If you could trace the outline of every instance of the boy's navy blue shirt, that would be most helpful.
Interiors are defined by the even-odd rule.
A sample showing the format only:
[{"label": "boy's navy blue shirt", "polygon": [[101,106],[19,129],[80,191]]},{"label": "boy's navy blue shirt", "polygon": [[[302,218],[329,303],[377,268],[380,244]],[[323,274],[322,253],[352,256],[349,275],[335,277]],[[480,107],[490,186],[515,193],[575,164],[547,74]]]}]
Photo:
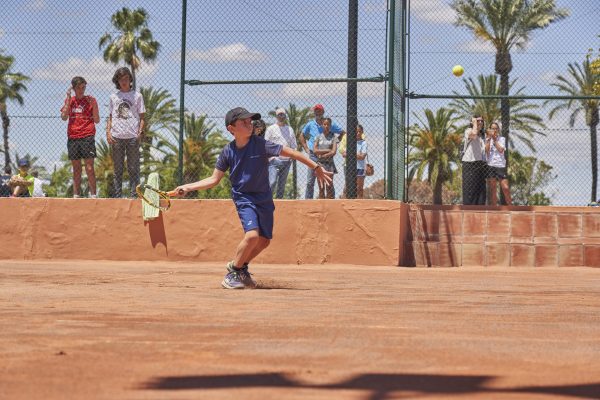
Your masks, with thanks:
[{"label": "boy's navy blue shirt", "polygon": [[248,201],[255,204],[267,201],[272,201],[272,193],[269,185],[268,172],[269,157],[278,157],[282,150],[283,146],[266,140],[258,136],[252,135],[248,143],[242,148],[237,148],[234,140],[227,145],[222,151],[217,160],[215,168],[225,173],[230,168],[230,179],[232,186],[232,197],[235,202],[243,202]]}]

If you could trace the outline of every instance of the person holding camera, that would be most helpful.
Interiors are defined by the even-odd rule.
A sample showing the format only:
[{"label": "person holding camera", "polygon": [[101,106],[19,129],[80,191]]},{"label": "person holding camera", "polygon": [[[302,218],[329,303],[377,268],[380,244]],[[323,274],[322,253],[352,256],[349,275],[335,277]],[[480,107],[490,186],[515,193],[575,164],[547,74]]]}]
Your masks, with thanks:
[{"label": "person holding camera", "polygon": [[501,188],[507,206],[512,204],[506,168],[506,163],[505,152],[506,146],[504,137],[499,135],[499,123],[493,122],[490,127],[486,132],[485,146],[485,150],[488,168],[487,182],[491,193],[490,205],[497,206],[497,189],[496,182],[500,181]]},{"label": "person holding camera", "polygon": [[485,205],[486,201],[486,189],[487,167],[485,159],[484,139],[485,135],[484,122],[484,118],[478,115],[474,115],[471,121],[470,127],[464,132],[463,152],[461,160],[462,162],[462,179],[463,205]]}]

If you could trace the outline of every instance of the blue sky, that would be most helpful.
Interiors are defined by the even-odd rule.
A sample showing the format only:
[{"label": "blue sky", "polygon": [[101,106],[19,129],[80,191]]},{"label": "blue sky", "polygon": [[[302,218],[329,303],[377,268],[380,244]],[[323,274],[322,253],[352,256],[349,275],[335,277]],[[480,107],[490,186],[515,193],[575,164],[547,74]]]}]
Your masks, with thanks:
[{"label": "blue sky", "polygon": [[[8,105],[12,116],[11,147],[18,152],[38,155],[44,164],[51,167],[66,149],[66,125],[58,116],[71,76],[82,75],[88,80],[88,92],[98,99],[102,118],[106,116],[108,97],[113,90],[110,80],[116,67],[103,61],[97,44],[100,36],[111,29],[110,16],[121,7],[144,7],[150,15],[149,27],[162,46],[157,61],[142,64],[137,85],[166,88],[178,99],[181,7],[177,2],[111,0],[95,3],[73,0],[67,3],[52,0],[4,1],[0,28],[0,47],[16,58],[15,70],[32,77],[23,107]],[[347,21],[347,0],[289,0],[285,1],[257,0],[189,1],[186,78],[199,80],[337,77],[346,75]],[[470,31],[453,26],[454,15],[445,0],[412,0],[410,90],[419,93],[438,93],[465,92],[462,80],[451,75],[452,66],[459,63],[465,67],[465,78],[493,72],[494,51],[474,40]],[[549,84],[558,73],[564,73],[568,62],[582,61],[588,48],[599,48],[597,24],[600,8],[599,2],[557,0],[558,5],[572,11],[568,18],[532,35],[532,39],[525,51],[512,53],[514,68],[510,78],[518,78],[517,87],[526,86],[527,94],[558,94]],[[309,85],[252,85],[187,87],[186,106],[190,111],[208,114],[222,130],[222,117],[230,107],[241,105],[264,114],[280,105],[311,106],[318,102],[323,103],[328,114],[345,125],[345,84],[313,84]],[[548,122],[548,136],[536,141],[537,155],[555,167],[558,178],[548,190],[554,197],[554,204],[585,205],[589,196],[589,134],[583,122],[579,120],[574,130],[568,127],[566,114]],[[359,0],[359,76],[374,76],[385,73],[385,41],[386,1]],[[359,84],[359,118],[369,138],[370,160],[376,165],[377,175],[367,179],[367,184],[382,176],[384,155],[383,84]],[[411,111],[418,113],[424,108],[435,108],[445,105],[446,101],[421,100],[411,102]],[[98,138],[104,137],[104,121],[98,125]],[[342,179],[336,176],[339,190]],[[539,112],[546,118],[547,109]]]}]

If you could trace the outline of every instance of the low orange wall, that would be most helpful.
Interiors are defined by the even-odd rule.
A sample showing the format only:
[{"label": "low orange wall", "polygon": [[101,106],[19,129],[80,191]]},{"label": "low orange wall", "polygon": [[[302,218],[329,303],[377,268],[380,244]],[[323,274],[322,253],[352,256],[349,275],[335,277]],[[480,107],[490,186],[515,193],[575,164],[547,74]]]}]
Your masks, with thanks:
[{"label": "low orange wall", "polygon": [[405,236],[403,256],[400,265],[413,266],[504,266],[566,267],[573,266],[600,267],[600,208],[588,207],[556,207],[546,206],[524,207],[433,206],[410,204],[408,211],[408,231]]},{"label": "low orange wall", "polygon": [[[175,200],[170,210],[151,222],[143,222],[141,215],[141,200],[111,199],[0,198],[0,259],[47,259],[208,261],[222,262],[231,259],[243,234],[232,200]],[[262,263],[295,264],[313,264],[330,263],[376,265],[399,265],[405,241],[402,235],[401,211],[407,206],[396,201],[350,200],[309,200],[305,201],[276,201],[274,239],[271,245],[256,261]]]}]

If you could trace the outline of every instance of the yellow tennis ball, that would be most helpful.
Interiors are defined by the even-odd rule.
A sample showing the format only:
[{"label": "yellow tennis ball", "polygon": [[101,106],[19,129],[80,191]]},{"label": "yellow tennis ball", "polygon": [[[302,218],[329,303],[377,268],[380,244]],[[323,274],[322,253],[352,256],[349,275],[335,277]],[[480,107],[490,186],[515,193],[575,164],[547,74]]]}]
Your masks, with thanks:
[{"label": "yellow tennis ball", "polygon": [[456,65],[452,68],[452,72],[455,76],[459,77],[462,76],[464,72],[464,68],[460,65]]}]

